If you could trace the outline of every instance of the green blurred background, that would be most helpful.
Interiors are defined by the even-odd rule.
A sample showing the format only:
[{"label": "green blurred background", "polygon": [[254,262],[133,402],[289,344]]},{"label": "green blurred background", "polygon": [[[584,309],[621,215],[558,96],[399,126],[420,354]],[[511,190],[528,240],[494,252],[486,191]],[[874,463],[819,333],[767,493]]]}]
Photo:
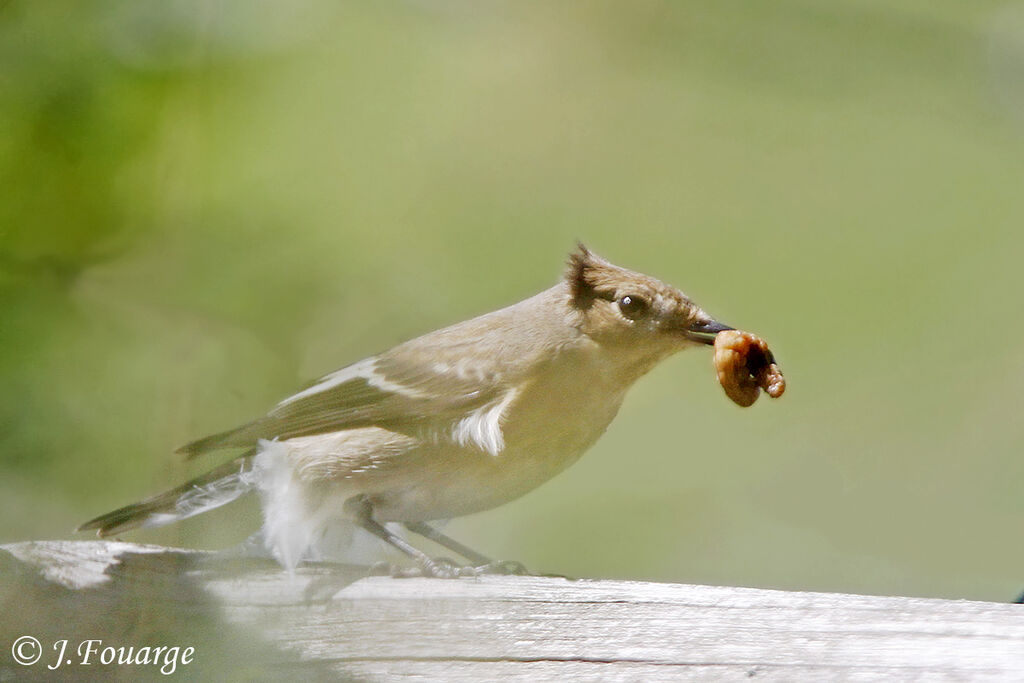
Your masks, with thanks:
[{"label": "green blurred background", "polygon": [[[78,522],[178,482],[215,462],[185,463],[171,450],[187,440],[249,420],[310,379],[412,336],[511,303],[553,284],[577,237],[607,258],[678,284],[715,316],[768,338],[790,381],[785,398],[740,410],[723,396],[705,350],[668,360],[635,387],[604,439],[567,473],[513,504],[451,523],[450,533],[488,554],[521,560],[535,570],[573,575],[839,591],[1010,600],[1024,588],[1023,344],[1024,3],[954,1],[480,2],[469,0],[357,2],[127,1],[46,3],[13,0],[0,7],[0,541],[71,537]],[[255,505],[242,503],[169,528],[129,534],[131,540],[217,548],[242,539],[259,524]]]}]

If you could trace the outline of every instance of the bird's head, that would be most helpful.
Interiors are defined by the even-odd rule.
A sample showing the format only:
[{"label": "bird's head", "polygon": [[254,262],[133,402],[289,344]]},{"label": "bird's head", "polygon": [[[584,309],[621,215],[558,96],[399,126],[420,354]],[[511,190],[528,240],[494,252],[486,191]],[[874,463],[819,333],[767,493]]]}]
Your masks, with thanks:
[{"label": "bird's head", "polygon": [[712,345],[717,333],[731,328],[716,321],[679,290],[652,277],[614,265],[580,245],[570,257],[565,277],[570,290],[570,305],[579,312],[578,318],[581,331],[602,345],[631,349],[642,355],[663,356],[692,345]]}]

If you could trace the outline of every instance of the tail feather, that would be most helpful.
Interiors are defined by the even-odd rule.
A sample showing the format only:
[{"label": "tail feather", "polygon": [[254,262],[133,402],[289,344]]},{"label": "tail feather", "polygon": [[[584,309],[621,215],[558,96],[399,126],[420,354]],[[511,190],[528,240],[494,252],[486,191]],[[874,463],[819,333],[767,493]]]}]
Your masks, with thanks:
[{"label": "tail feather", "polygon": [[159,526],[184,519],[231,502],[254,488],[251,476],[253,451],[176,487],[147,499],[115,510],[87,522],[78,527],[78,531],[95,530],[100,537],[113,535],[133,528]]}]

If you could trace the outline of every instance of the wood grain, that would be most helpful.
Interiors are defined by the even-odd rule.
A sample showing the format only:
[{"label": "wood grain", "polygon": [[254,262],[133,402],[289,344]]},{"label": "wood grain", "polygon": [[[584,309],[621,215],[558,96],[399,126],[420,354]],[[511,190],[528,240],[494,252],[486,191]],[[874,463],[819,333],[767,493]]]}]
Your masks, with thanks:
[{"label": "wood grain", "polygon": [[[314,564],[289,574],[270,562],[117,542],[51,542],[0,545],[5,638],[28,632],[41,639],[103,638],[126,645],[157,637],[189,639],[202,656],[202,674],[275,678],[290,672],[306,677],[346,677],[358,680],[654,680],[1024,680],[1024,605],[964,601],[791,592],[743,588],[510,576],[449,579],[367,577],[365,567]],[[5,660],[0,675],[25,671]]]}]

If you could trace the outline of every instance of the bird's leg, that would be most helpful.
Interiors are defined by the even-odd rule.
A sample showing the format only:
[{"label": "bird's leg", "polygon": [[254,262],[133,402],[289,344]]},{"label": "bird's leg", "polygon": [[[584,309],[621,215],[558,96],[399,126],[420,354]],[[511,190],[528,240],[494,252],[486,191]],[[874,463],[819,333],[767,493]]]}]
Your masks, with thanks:
[{"label": "bird's leg", "polygon": [[475,565],[486,565],[492,563],[491,559],[471,549],[437,530],[424,522],[407,522],[402,525],[410,531],[426,538],[466,558]]},{"label": "bird's leg", "polygon": [[426,538],[466,558],[474,565],[474,569],[480,573],[513,574],[525,575],[529,573],[525,566],[518,562],[510,561],[495,561],[471,549],[423,522],[407,522],[402,525],[410,531]]},{"label": "bird's leg", "polygon": [[355,522],[361,527],[389,544],[416,561],[420,566],[424,575],[440,578],[451,578],[459,575],[458,568],[449,561],[432,559],[426,554],[413,546],[400,536],[392,532],[385,526],[373,518],[373,508],[366,496],[358,496],[346,502],[346,507],[350,508]]}]

